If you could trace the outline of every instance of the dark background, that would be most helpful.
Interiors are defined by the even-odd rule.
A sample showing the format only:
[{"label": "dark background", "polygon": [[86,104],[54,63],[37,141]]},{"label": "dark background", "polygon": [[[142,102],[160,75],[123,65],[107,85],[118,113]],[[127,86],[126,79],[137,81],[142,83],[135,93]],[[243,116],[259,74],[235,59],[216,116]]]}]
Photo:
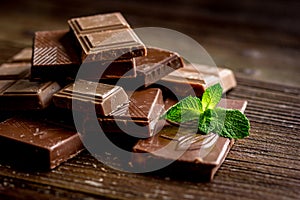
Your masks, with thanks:
[{"label": "dark background", "polygon": [[241,0],[228,0],[224,1],[212,0],[156,0],[148,1],[142,0],[136,1],[130,0],[126,1],[122,0],[45,0],[41,1],[31,0],[24,1],[20,0],[2,0],[0,11],[0,48],[2,55],[1,63],[23,47],[31,45],[34,31],[43,30],[50,30],[68,28],[66,21],[72,17],[82,16],[108,12],[120,11],[134,28],[151,26],[169,28],[184,33],[198,41],[208,52],[217,64],[233,69],[238,73],[258,79],[294,85],[299,85],[299,65],[300,55],[299,51],[300,45],[300,2],[296,0]]}]

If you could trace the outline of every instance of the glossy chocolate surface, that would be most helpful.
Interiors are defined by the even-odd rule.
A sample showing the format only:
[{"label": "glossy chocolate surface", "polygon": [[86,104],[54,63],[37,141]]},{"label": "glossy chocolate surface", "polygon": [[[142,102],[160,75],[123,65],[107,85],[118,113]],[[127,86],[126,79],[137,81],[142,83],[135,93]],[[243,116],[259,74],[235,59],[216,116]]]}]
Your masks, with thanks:
[{"label": "glossy chocolate surface", "polygon": [[0,158],[1,162],[8,162],[18,167],[27,168],[31,170],[36,169],[41,170],[45,170],[54,168],[63,162],[73,157],[80,152],[84,148],[77,132],[71,129],[64,128],[59,126],[59,122],[54,124],[50,123],[46,120],[45,116],[37,114],[36,115],[30,114],[32,115],[26,115],[14,117],[0,123]]},{"label": "glossy chocolate surface", "polygon": [[31,63],[27,62],[16,62],[14,63],[5,63],[0,66],[0,80],[16,80],[24,77],[30,73]]},{"label": "glossy chocolate surface", "polygon": [[[167,167],[167,170],[175,172],[185,173],[183,172],[191,173],[205,179],[212,179],[216,171],[220,166],[226,157],[234,141],[230,139],[218,136],[217,134],[211,133],[207,135],[195,135],[195,132],[191,133],[190,128],[181,129],[178,133],[178,127],[169,125],[167,125],[155,136],[145,140],[141,140],[135,145],[134,150],[136,152],[145,152],[151,154],[146,156],[140,155],[138,154],[133,160],[136,165],[140,165],[146,167],[154,162],[159,162],[167,160],[175,161]],[[233,109],[238,109],[243,112],[246,107],[246,101],[223,99],[218,106]],[[194,168],[196,171],[191,172]],[[177,155],[181,155],[179,159]],[[164,147],[168,144],[167,148]]]},{"label": "glossy chocolate surface", "polygon": [[92,111],[94,105],[96,110],[95,110],[97,114],[102,115],[107,115],[114,111],[122,105],[128,102],[128,97],[122,87],[116,86],[88,81],[83,80],[79,80],[67,86],[63,89],[54,95],[53,99],[55,106],[68,109],[75,109],[79,111],[88,112]]},{"label": "glossy chocolate surface", "polygon": [[165,86],[172,91],[175,95],[184,97],[190,95],[201,97],[205,89],[217,83],[221,84],[223,89],[223,93],[224,93],[236,86],[236,81],[234,75],[232,71],[228,69],[213,67],[202,65],[193,64],[193,65],[189,64],[173,72],[162,78],[159,83]]}]

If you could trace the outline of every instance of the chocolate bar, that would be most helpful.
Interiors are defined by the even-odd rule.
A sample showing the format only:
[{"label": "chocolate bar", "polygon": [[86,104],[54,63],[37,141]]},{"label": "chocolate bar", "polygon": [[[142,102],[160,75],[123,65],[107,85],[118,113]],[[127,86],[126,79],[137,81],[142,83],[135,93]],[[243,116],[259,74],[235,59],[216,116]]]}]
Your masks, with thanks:
[{"label": "chocolate bar", "polygon": [[161,79],[158,83],[164,86],[174,93],[177,96],[185,97],[191,95],[201,97],[205,89],[217,83],[221,83],[224,93],[236,86],[236,81],[234,75],[232,71],[228,69],[212,67],[203,65],[195,64],[189,64],[169,74]]},{"label": "chocolate bar", "polygon": [[[234,142],[234,140],[218,136],[217,134],[212,133],[205,135],[195,134],[195,132],[191,133],[190,128],[188,127],[178,129],[176,126],[166,125],[159,133],[152,137],[147,139],[141,140],[134,146],[133,150],[138,153],[133,159],[134,166],[138,168],[147,169],[147,166],[155,166],[156,164],[169,163],[169,166],[162,170],[165,174],[176,176],[183,176],[186,178],[196,178],[202,180],[211,180],[218,169],[225,159],[230,149]],[[244,111],[246,107],[246,101],[222,99],[218,106],[233,109],[237,109]],[[147,153],[146,155],[139,153]]]},{"label": "chocolate bar", "polygon": [[23,169],[36,170],[34,169],[43,170],[52,169],[54,168],[63,162],[75,156],[84,148],[81,142],[79,135],[74,129],[68,129],[58,126],[59,122],[52,124],[47,121],[45,116],[35,113],[37,115],[30,114],[14,117],[0,123],[0,159],[2,163],[9,163],[16,167]]},{"label": "chocolate bar", "polygon": [[146,54],[146,50],[145,46],[134,32],[120,13],[112,13],[108,14],[98,15],[71,19],[68,21],[69,25],[73,32],[79,44],[82,49],[82,61],[89,62],[99,61],[103,61],[107,60],[111,61],[119,59],[129,59],[135,57],[142,56]]},{"label": "chocolate bar", "polygon": [[35,33],[34,39],[33,58],[31,72],[31,78],[35,80],[46,79],[56,79],[68,77],[75,77],[76,74],[80,65],[80,60],[78,54],[77,56],[76,48],[73,44],[72,38],[70,35],[69,30],[58,30],[54,31],[40,31]]},{"label": "chocolate bar", "polygon": [[0,93],[0,110],[30,110],[43,109],[47,107],[52,101],[52,95],[60,89],[60,85],[55,82],[32,82],[27,79],[22,79],[17,81],[13,84],[8,87]]},{"label": "chocolate bar", "polygon": [[28,47],[23,49],[15,55],[10,59],[9,58],[8,62],[26,62],[31,63],[32,59],[32,48],[30,47]]},{"label": "chocolate bar", "polygon": [[108,115],[119,107],[123,104],[128,102],[128,97],[122,87],[99,83],[82,80],[79,80],[67,86],[53,96],[54,103],[57,107],[69,109],[74,109],[78,111],[91,112],[95,109],[96,113],[100,115]]},{"label": "chocolate bar", "polygon": [[113,112],[109,115],[105,117],[99,117],[98,120],[104,132],[108,133],[112,132],[117,133],[124,132],[130,135],[137,133],[134,137],[148,137],[154,135],[164,122],[163,120],[159,120],[159,116],[161,115],[164,110],[164,106],[161,89],[155,88],[147,88],[149,89],[139,90],[134,92],[130,97],[130,102],[122,106],[118,109]]},{"label": "chocolate bar", "polygon": [[0,80],[16,80],[22,78],[23,78],[27,75],[28,77],[30,73],[31,64],[27,62],[17,62],[13,63],[5,63],[0,66]]}]

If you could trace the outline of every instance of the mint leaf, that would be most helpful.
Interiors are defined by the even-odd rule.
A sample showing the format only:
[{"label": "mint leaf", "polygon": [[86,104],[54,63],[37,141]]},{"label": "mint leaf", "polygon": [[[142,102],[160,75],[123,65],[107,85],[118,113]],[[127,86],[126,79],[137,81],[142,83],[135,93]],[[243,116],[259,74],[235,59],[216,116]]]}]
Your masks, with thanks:
[{"label": "mint leaf", "polygon": [[179,102],[168,109],[168,111],[160,118],[164,118],[172,122],[182,123],[193,120],[198,120],[200,116],[202,108],[200,99],[196,97],[189,96],[183,99]]},{"label": "mint leaf", "polygon": [[218,108],[214,109],[214,110],[216,114],[213,120],[216,122],[213,131],[220,135],[224,137],[237,139],[241,139],[249,135],[250,124],[248,119],[247,118],[241,111],[237,110]]},{"label": "mint leaf", "polygon": [[205,113],[201,114],[201,115],[199,119],[198,126],[199,131],[205,134],[207,134],[211,132],[215,129],[215,121],[214,119],[216,114],[214,110],[210,109],[207,110],[203,112]]},{"label": "mint leaf", "polygon": [[207,110],[208,109],[214,109],[221,99],[222,95],[222,88],[220,84],[218,83],[206,89],[204,93],[203,92],[202,101],[202,107],[203,111]]}]

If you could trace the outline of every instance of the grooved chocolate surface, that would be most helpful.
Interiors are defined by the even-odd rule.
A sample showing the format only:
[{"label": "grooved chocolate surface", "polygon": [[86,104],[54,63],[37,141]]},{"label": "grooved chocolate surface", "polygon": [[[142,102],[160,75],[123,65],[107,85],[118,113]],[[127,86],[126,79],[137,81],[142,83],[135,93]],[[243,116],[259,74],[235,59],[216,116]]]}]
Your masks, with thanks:
[{"label": "grooved chocolate surface", "polygon": [[[53,99],[55,106],[68,109],[75,109],[79,111],[93,111],[95,105],[95,112],[101,115],[107,115],[115,110],[123,104],[128,102],[128,97],[122,87],[100,83],[82,80],[78,80],[71,84],[70,84],[54,95]],[[75,103],[77,105],[71,105]]]}]

